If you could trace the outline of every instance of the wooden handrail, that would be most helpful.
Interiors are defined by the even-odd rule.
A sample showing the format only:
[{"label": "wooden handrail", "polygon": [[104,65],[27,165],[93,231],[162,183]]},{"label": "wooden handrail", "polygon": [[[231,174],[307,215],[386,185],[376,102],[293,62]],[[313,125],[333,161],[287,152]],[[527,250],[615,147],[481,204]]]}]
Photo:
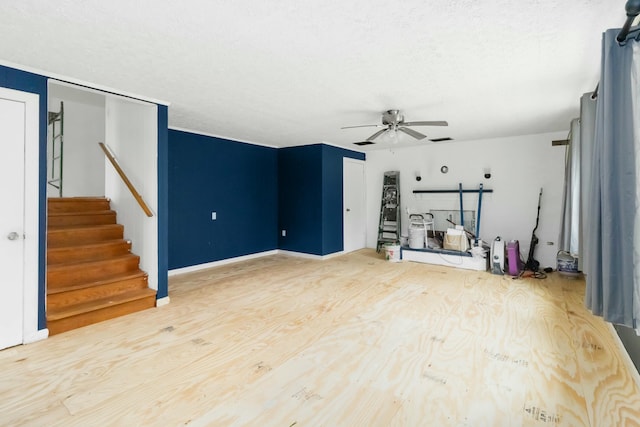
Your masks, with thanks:
[{"label": "wooden handrail", "polygon": [[132,194],[135,199],[148,217],[152,217],[153,213],[144,201],[142,197],[139,193],[135,188],[122,169],[119,164],[117,160],[112,153],[108,147],[103,143],[99,141],[99,145],[111,163],[118,173],[120,177],[123,181]]}]

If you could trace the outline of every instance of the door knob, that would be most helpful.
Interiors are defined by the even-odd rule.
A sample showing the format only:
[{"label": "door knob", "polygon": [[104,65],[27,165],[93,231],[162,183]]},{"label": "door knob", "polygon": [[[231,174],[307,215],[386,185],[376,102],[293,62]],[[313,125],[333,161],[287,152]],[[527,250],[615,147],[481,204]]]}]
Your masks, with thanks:
[{"label": "door knob", "polygon": [[345,210],[348,212],[350,212],[350,209],[348,208]]},{"label": "door knob", "polygon": [[21,237],[20,236],[17,232],[12,232],[8,234],[7,237],[8,240],[17,240]]}]

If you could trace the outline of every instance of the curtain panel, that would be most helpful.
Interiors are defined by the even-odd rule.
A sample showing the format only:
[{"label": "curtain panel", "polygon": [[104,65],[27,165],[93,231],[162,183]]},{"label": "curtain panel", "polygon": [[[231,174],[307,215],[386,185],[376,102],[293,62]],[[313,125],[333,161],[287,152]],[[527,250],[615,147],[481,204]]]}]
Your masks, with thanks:
[{"label": "curtain panel", "polygon": [[584,260],[587,286],[585,304],[592,312],[610,322],[635,328],[640,311],[638,288],[640,284],[640,255],[639,251],[640,233],[639,156],[638,102],[640,95],[638,81],[638,42],[632,39],[620,46],[616,40],[619,29],[610,29],[603,34],[600,84],[596,109],[593,145],[585,155],[591,158],[588,169],[585,208],[583,231],[588,237],[584,246]]}]

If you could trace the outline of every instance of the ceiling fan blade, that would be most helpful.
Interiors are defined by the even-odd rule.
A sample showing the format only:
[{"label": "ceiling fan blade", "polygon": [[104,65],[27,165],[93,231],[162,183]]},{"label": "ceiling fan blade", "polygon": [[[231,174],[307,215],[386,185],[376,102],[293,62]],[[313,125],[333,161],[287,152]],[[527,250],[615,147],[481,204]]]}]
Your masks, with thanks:
[{"label": "ceiling fan blade", "polygon": [[386,126],[385,129],[380,130],[375,133],[368,138],[367,137],[367,141],[372,141],[378,137],[382,134],[387,131]]},{"label": "ceiling fan blade", "polygon": [[341,127],[340,129],[360,128],[365,127],[387,127],[384,125],[379,124],[377,125],[363,125],[349,126]]},{"label": "ceiling fan blade", "polygon": [[407,134],[419,140],[426,138],[426,135],[423,134],[411,129],[403,127],[398,127],[398,130]]},{"label": "ceiling fan blade", "polygon": [[446,121],[416,121],[412,122],[406,122],[400,123],[400,125],[407,126],[448,126],[448,122]]}]

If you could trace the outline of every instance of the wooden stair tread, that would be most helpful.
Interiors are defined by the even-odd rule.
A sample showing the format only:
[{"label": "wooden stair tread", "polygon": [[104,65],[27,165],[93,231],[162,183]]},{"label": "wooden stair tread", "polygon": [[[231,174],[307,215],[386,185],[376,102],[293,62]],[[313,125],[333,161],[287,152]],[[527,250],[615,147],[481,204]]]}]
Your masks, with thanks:
[{"label": "wooden stair tread", "polygon": [[64,307],[65,308],[47,310],[47,321],[54,321],[91,312],[129,302],[153,296],[155,297],[156,291],[149,288],[145,288],[115,295],[90,301]]},{"label": "wooden stair tread", "polygon": [[71,247],[79,245],[88,244],[97,242],[124,238],[124,226],[120,224],[103,224],[99,225],[56,226],[48,228],[47,233],[47,248]]},{"label": "wooden stair tread", "polygon": [[47,295],[62,293],[82,289],[109,284],[125,280],[147,277],[147,273],[139,269],[137,271],[124,273],[114,274],[97,281],[88,282],[60,287],[54,288],[47,288]]},{"label": "wooden stair tread", "polygon": [[48,202],[59,203],[67,203],[79,201],[110,201],[110,199],[103,196],[81,196],[77,197],[54,197],[48,198]]},{"label": "wooden stair tread", "polygon": [[128,253],[122,255],[111,257],[104,259],[100,259],[88,260],[75,262],[58,263],[48,266],[48,271],[62,270],[69,267],[86,268],[95,265],[121,261],[140,257],[137,255],[132,253]]},{"label": "wooden stair tread", "polygon": [[99,224],[95,225],[68,225],[56,226],[48,228],[47,233],[66,232],[77,230],[85,230],[94,228],[99,229],[122,228],[124,227],[120,224]]},{"label": "wooden stair tread", "polygon": [[98,215],[110,215],[115,214],[115,211],[111,210],[91,210],[93,211],[71,212],[53,212],[49,213],[49,216],[54,216],[58,217],[65,216],[75,216]]},{"label": "wooden stair tread", "polygon": [[58,247],[49,249],[50,252],[57,251],[62,251],[71,249],[80,250],[86,250],[90,249],[103,247],[107,246],[125,244],[130,244],[132,241],[125,239],[114,239],[110,240],[99,241],[94,243],[84,243],[79,245],[75,245],[71,248],[67,247]]},{"label": "wooden stair tread", "polygon": [[47,266],[51,266],[67,262],[77,262],[106,259],[110,257],[130,253],[132,244],[130,240],[120,239],[113,239],[96,242],[82,243],[76,245],[70,246],[49,247],[47,251]]},{"label": "wooden stair tread", "polygon": [[83,212],[110,209],[110,200],[103,197],[90,197],[84,198],[80,197],[78,198],[49,198],[48,201],[47,208],[48,214],[51,214],[61,212]]},{"label": "wooden stair tread", "polygon": [[[78,249],[98,247],[111,245],[118,244],[130,244],[132,240],[126,239],[112,239],[110,240],[104,240],[76,245],[73,247]],[[63,250],[67,248],[61,247],[59,248],[53,248],[49,249],[52,251],[59,250]]]}]

